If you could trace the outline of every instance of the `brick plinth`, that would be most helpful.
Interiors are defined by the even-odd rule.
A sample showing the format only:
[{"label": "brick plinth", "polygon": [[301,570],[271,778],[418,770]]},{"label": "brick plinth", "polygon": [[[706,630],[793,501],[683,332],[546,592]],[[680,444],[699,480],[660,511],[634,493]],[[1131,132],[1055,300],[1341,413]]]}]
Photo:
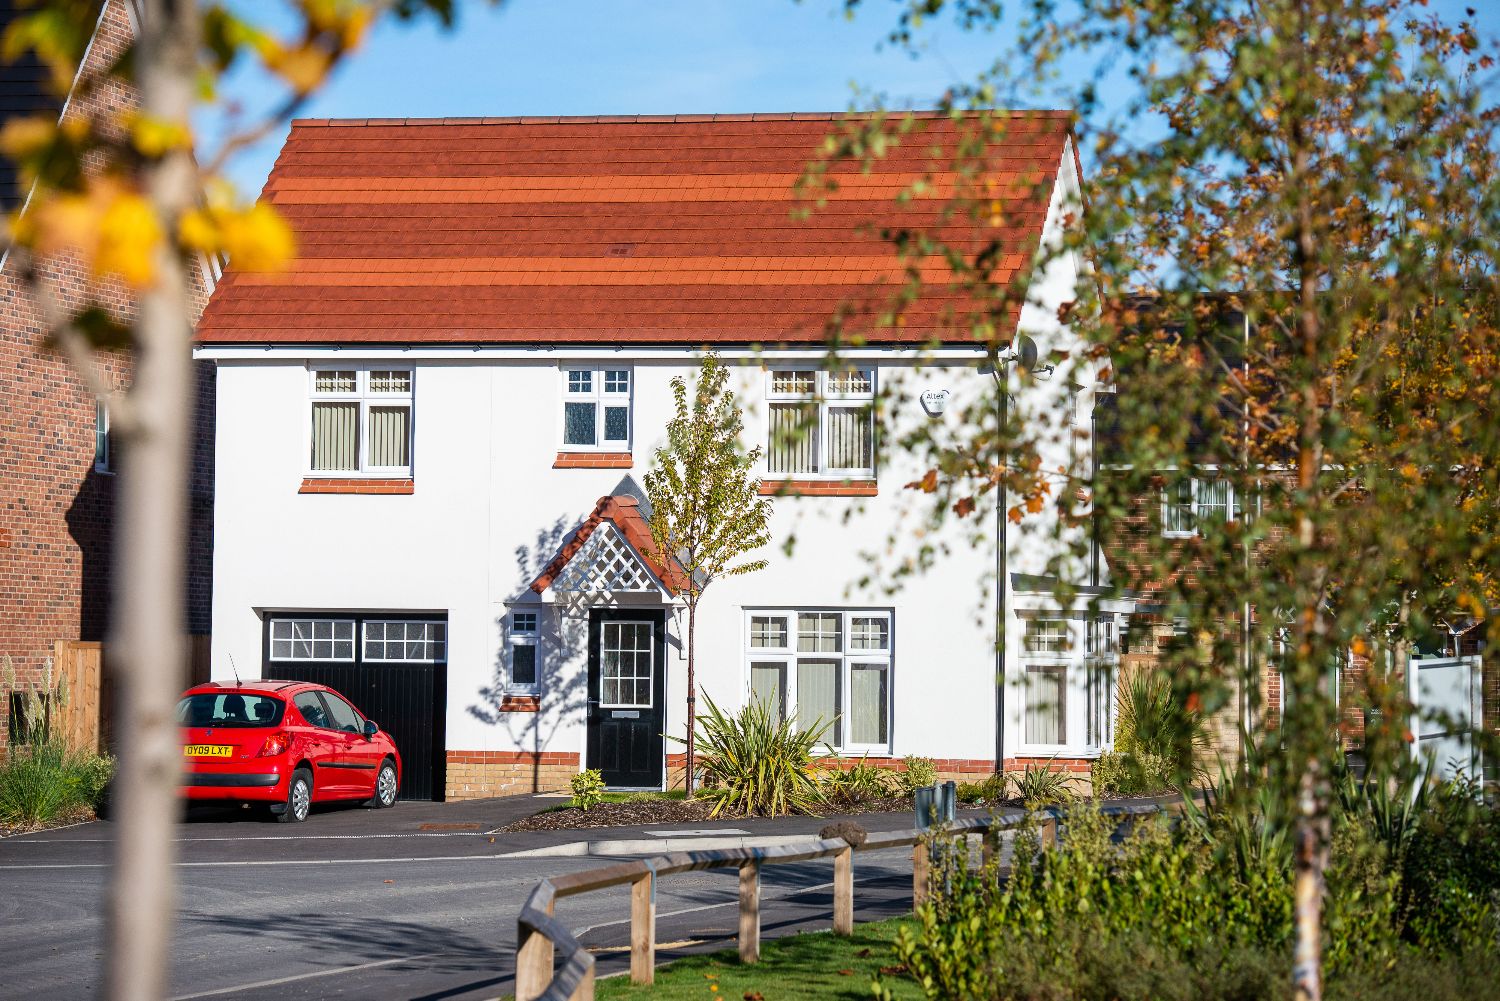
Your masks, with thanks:
[{"label": "brick plinth", "polygon": [[309,477],[302,480],[299,490],[300,494],[410,495],[414,493],[414,481],[409,478],[371,478],[367,477],[347,478],[333,478]]},{"label": "brick plinth", "polygon": [[878,489],[876,480],[767,480],[760,483],[759,494],[763,496],[875,497]]},{"label": "brick plinth", "polygon": [[553,465],[554,469],[586,468],[597,469],[629,469],[633,467],[633,455],[628,452],[558,452]]},{"label": "brick plinth", "polygon": [[446,798],[451,801],[540,792],[567,791],[570,779],[580,770],[580,756],[576,753],[554,752],[484,751],[448,751],[447,756]]}]

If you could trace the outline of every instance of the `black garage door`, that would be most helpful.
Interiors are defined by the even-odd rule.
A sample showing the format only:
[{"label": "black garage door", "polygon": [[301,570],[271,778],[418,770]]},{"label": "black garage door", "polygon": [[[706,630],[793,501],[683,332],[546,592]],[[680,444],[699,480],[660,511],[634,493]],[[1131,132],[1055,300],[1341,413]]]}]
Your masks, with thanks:
[{"label": "black garage door", "polygon": [[403,766],[401,798],[415,800],[443,800],[446,777],[445,719],[446,707],[446,617],[390,613],[354,615],[279,613],[265,617],[263,677],[323,684],[347,696],[363,714],[392,736],[401,755]]}]

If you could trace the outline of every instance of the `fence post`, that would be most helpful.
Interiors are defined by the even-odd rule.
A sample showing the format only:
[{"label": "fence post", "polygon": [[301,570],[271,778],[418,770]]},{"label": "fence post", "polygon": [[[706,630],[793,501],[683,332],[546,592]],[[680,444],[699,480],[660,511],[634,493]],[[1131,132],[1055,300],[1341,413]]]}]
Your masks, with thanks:
[{"label": "fence post", "polygon": [[839,935],[852,935],[854,922],[853,911],[853,870],[852,866],[853,848],[847,845],[834,856],[833,907],[833,932]]},{"label": "fence post", "polygon": [[913,844],[913,908],[919,907],[926,902],[928,893],[929,875],[929,848],[925,839],[921,839]]},{"label": "fence post", "polygon": [[760,886],[758,861],[749,861],[741,864],[739,872],[739,922],[738,939],[739,955],[742,963],[757,963],[760,957]]},{"label": "fence post", "polygon": [[516,1001],[533,1001],[541,995],[550,983],[553,975],[553,944],[549,938],[523,920],[518,923],[518,944],[516,954]]},{"label": "fence post", "polygon": [[1040,843],[1043,848],[1053,847],[1057,844],[1058,830],[1058,820],[1056,814],[1051,814],[1040,826]]},{"label": "fence post", "polygon": [[654,983],[655,941],[655,872],[651,871],[632,881],[631,889],[631,981],[636,984],[649,985]]},{"label": "fence post", "polygon": [[595,1001],[595,968],[591,963],[588,969],[571,995],[568,1001]]},{"label": "fence post", "polygon": [[981,841],[981,865],[987,868],[994,862],[999,848],[999,834],[992,825],[984,828]]}]

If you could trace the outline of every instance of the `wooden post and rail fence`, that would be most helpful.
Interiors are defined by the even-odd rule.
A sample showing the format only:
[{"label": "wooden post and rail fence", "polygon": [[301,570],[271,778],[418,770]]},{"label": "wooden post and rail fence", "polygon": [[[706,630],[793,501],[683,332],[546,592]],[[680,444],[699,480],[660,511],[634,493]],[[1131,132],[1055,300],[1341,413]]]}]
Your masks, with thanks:
[{"label": "wooden post and rail fence", "polygon": [[[672,853],[543,880],[531,892],[519,915],[515,961],[516,1001],[593,1001],[596,959],[554,914],[559,899],[628,884],[631,888],[630,977],[635,984],[654,983],[656,940],[656,885],[662,877],[706,869],[736,867],[739,872],[738,950],[742,963],[758,962],[760,954],[760,874],[763,867],[829,858],[833,859],[833,933],[851,935],[854,927],[854,853],[912,847],[914,908],[927,901],[931,869],[930,848],[934,838],[956,840],[978,835],[986,862],[998,849],[999,833],[1025,823],[1023,814],[961,820],[935,831],[911,830],[869,834],[861,844],[853,845],[841,838],[800,841],[783,846]],[[1066,812],[1051,807],[1038,812],[1042,847],[1056,844],[1059,822],[1066,819]],[[1101,812],[1121,820],[1161,811],[1159,804],[1107,806]]]}]

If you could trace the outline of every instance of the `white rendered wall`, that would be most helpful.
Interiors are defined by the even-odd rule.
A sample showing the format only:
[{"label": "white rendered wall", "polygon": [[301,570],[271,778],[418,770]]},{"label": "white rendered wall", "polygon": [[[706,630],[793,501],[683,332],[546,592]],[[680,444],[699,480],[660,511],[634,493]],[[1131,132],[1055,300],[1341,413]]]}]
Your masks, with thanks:
[{"label": "white rendered wall", "polygon": [[[447,612],[449,623],[447,745],[449,750],[584,752],[582,705],[586,615],[544,617],[542,713],[497,713],[504,676],[504,622],[510,603],[537,601],[527,587],[602,496],[615,491],[626,470],[552,469],[560,445],[560,359],[568,352],[340,351],[341,361],[396,356],[414,368],[412,496],[299,495],[308,460],[308,357],[330,365],[326,350],[204,350],[218,361],[216,524],[213,645],[214,676],[255,674],[262,664],[262,613],[266,610]],[[879,608],[893,613],[891,754],[992,761],[995,748],[994,600],[983,592],[995,572],[994,508],[927,533],[924,496],[903,487],[926,471],[922,463],[883,445],[879,455],[878,497],[779,497],[767,570],[713,585],[700,608],[698,684],[715,701],[738,707],[748,690],[744,609],[752,607]],[[631,476],[641,484],[671,411],[670,379],[697,371],[690,351],[604,350],[583,355],[634,371]],[[907,355],[887,351],[876,369],[883,386],[900,379],[905,400],[890,417],[895,432],[915,421],[931,421],[915,400],[924,388],[951,393],[944,421],[952,433],[966,404],[995,397],[991,376],[978,371],[979,350],[960,358],[950,351],[920,367]],[[1074,348],[1055,308],[1070,299],[1078,268],[1059,258],[1041,276],[1020,323],[1046,357]],[[1050,381],[1013,380],[1014,407],[1055,421],[1067,403],[1069,382],[1083,382],[1079,421],[1085,429],[1092,395],[1085,377],[1061,367]],[[727,353],[746,412],[747,445],[765,442],[765,370],[757,359]],[[1009,572],[1043,574],[1057,546],[1044,513],[1035,531],[1010,530]],[[949,547],[941,565],[884,594],[887,571],[924,541]],[[675,648],[668,651],[668,733],[683,733],[687,664]],[[1048,215],[1050,232],[1077,198],[1070,150]],[[1076,454],[1065,419],[1042,446],[1049,469]],[[1008,697],[1007,757],[1020,753],[1020,697]],[[1016,651],[1022,623],[1010,594],[1009,647]],[[878,553],[876,586],[860,591],[854,584],[870,572],[869,552]],[[1013,683],[1020,677],[1021,660],[1012,651],[1006,671]],[[684,616],[668,619],[673,643],[679,643]]]}]

